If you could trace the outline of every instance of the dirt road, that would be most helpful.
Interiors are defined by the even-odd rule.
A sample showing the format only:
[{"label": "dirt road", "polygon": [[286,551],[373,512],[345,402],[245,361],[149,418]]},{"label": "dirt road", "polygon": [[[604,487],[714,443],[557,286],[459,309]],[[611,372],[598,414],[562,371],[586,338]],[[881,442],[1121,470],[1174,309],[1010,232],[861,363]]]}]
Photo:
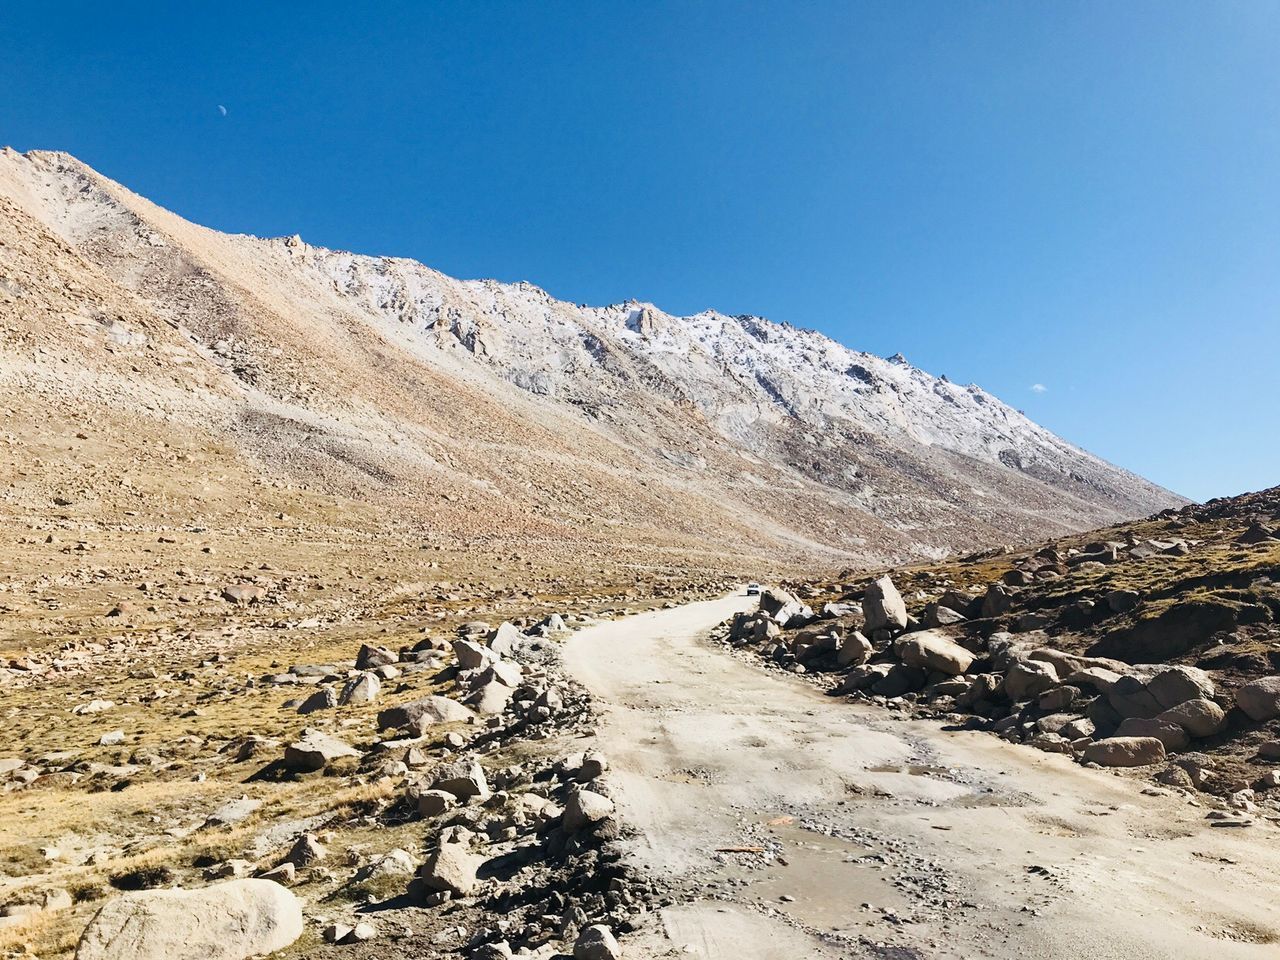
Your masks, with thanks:
[{"label": "dirt road", "polygon": [[[581,631],[566,646],[567,667],[606,705],[598,745],[611,758],[611,779],[624,821],[641,832],[629,851],[638,865],[670,881],[677,903],[662,914],[665,936],[656,932],[638,951],[731,959],[817,957],[940,958],[1258,958],[1275,956],[1280,936],[1280,833],[1273,824],[1213,828],[1201,809],[1179,796],[1156,794],[1144,785],[986,735],[944,732],[937,723],[895,719],[883,710],[828,698],[800,680],[740,661],[700,638],[709,628],[755,600],[739,596],[643,615]],[[763,853],[717,852],[734,848],[763,848]]]}]

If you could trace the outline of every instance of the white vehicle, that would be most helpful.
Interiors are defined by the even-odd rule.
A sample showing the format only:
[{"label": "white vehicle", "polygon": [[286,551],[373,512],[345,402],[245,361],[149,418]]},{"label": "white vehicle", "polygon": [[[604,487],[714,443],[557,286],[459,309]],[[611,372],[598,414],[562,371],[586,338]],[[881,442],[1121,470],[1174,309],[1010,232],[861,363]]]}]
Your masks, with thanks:
[{"label": "white vehicle", "polygon": [[746,594],[749,596],[758,596],[761,592],[761,587],[759,583],[755,582],[750,582],[746,588]]}]

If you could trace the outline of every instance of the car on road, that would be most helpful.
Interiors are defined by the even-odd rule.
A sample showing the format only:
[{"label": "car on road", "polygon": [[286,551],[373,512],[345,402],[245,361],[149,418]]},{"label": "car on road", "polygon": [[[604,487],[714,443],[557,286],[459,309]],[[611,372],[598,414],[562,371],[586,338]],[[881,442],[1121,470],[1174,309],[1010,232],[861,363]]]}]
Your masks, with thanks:
[{"label": "car on road", "polygon": [[750,582],[746,588],[746,594],[749,596],[758,596],[761,592],[761,587],[759,583],[755,582]]}]

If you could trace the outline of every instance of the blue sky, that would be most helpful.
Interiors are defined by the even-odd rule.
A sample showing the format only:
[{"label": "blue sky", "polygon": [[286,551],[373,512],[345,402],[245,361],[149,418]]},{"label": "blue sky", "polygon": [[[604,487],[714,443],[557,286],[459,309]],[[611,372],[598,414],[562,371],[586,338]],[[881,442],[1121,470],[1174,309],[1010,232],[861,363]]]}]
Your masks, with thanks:
[{"label": "blue sky", "polygon": [[1179,2],[685,3],[412,3],[204,4],[7,4],[0,12],[0,143],[67,150],[160,204],[214,228],[265,235],[299,234],[316,245],[414,257],[455,276],[529,280],[565,299],[596,304],[639,297],[681,314],[711,307],[814,327],[858,349],[895,354],[958,382],[977,382],[1072,441],[1195,499],[1280,484],[1280,270],[1280,4]]}]

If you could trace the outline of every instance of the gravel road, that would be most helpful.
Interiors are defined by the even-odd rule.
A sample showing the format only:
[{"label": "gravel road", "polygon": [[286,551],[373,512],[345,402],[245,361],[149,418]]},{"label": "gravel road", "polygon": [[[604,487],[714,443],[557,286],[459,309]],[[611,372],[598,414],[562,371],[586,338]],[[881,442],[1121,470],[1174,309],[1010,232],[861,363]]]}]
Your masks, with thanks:
[{"label": "gravel road", "polygon": [[900,958],[1108,958],[1271,957],[1280,941],[1280,909],[1274,894],[1280,875],[1280,836],[1274,824],[1215,828],[1188,799],[983,734],[946,732],[935,722],[898,719],[881,709],[831,699],[801,680],[742,662],[702,638],[715,624],[754,604],[754,598],[731,596],[594,626],[575,635],[566,648],[567,669],[603,704],[597,744],[611,759],[611,780],[624,822],[638,833],[627,845],[634,866],[668,881],[675,902],[661,912],[662,925],[633,943],[642,954],[724,958],[867,957]]}]

